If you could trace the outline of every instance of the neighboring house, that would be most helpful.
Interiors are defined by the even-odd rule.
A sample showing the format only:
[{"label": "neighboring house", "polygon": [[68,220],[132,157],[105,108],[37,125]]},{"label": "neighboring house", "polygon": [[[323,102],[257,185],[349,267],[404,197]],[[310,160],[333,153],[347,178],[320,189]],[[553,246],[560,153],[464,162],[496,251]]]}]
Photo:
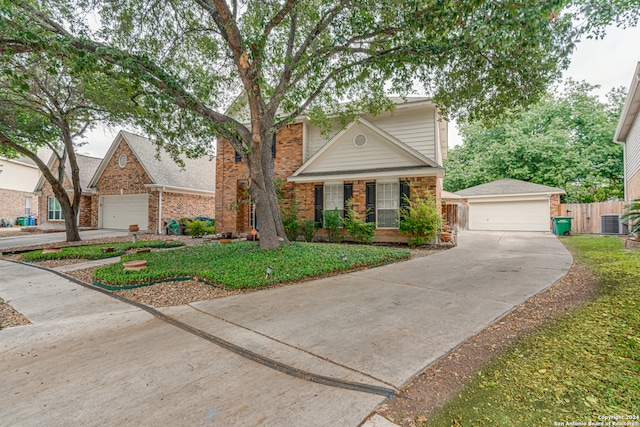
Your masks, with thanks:
[{"label": "neighboring house", "polygon": [[[59,202],[55,196],[51,184],[45,179],[43,174],[41,174],[35,190],[39,200],[38,222],[39,228],[48,229],[65,229],[64,216]],[[96,170],[102,159],[83,155],[76,154],[80,180],[81,194],[77,224],[82,227],[91,227],[91,191],[89,188],[89,182]],[[73,198],[73,187],[71,179],[71,167],[68,158],[65,165],[65,174],[63,186],[72,201]],[[47,165],[57,178],[57,173],[59,161],[56,155],[52,154]]]},{"label": "neighboring house", "polygon": [[624,171],[625,193],[625,200],[629,201],[640,198],[640,61],[636,67],[625,103],[621,115],[614,138],[614,141],[622,144],[624,148]]},{"label": "neighboring house", "polygon": [[165,223],[172,219],[201,216],[213,218],[215,211],[215,171],[216,163],[208,156],[197,159],[181,158],[184,162],[184,168],[178,165],[165,150],[157,151],[157,145],[149,139],[124,131],[120,131],[88,184],[91,191],[91,223],[92,227],[115,229],[127,229],[130,224],[137,224],[141,231],[149,231],[161,234],[165,231]]},{"label": "neighboring house", "polygon": [[7,159],[0,156],[0,218],[8,218],[12,225],[17,225],[16,219],[23,216],[36,215],[38,211],[38,198],[34,193],[34,189],[39,178],[40,170],[32,160],[26,157],[14,159]]},{"label": "neighboring house", "polygon": [[462,204],[468,206],[468,229],[473,230],[522,231],[551,231],[551,218],[560,215],[560,195],[565,194],[564,190],[552,187],[509,178],[505,178],[455,192],[462,197]]},{"label": "neighboring house", "polygon": [[[440,206],[441,179],[444,175],[442,164],[447,155],[447,123],[440,118],[436,107],[429,98],[410,98],[405,101],[398,99],[395,111],[382,113],[374,117],[364,115],[342,129],[337,127],[327,134],[311,124],[307,118],[299,118],[296,122],[281,128],[277,133],[274,154],[275,174],[286,182],[285,192],[290,197],[295,197],[299,207],[299,219],[311,219],[321,226],[324,211],[336,209],[344,212],[346,200],[352,199],[354,207],[367,222],[376,222],[376,241],[406,240],[398,230],[399,209],[404,205],[404,195],[411,195],[414,189],[422,197],[428,190],[436,196],[436,203]],[[229,142],[222,138],[218,140],[217,155],[216,223],[218,231],[243,233],[260,227],[245,188],[248,182],[247,169]]]}]

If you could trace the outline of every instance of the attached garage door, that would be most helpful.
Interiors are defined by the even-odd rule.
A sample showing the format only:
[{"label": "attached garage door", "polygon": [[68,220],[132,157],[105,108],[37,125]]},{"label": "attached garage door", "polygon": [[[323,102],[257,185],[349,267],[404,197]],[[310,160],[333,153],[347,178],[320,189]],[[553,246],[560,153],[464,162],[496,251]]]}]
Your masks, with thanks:
[{"label": "attached garage door", "polygon": [[487,202],[469,201],[469,229],[476,230],[517,231],[550,231],[550,215],[549,202],[546,198],[542,200],[510,201],[499,201]]},{"label": "attached garage door", "polygon": [[129,225],[137,224],[140,230],[148,230],[148,211],[149,195],[147,193],[143,194],[102,196],[101,223],[101,228],[114,229],[127,229]]}]

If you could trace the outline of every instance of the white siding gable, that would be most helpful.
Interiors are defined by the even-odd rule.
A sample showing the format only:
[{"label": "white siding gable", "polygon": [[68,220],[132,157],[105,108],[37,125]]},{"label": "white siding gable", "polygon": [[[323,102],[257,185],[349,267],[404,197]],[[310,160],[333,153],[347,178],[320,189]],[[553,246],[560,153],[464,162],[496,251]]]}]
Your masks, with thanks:
[{"label": "white siding gable", "polygon": [[5,159],[0,159],[0,188],[5,189],[26,192],[33,192],[39,179],[40,171],[37,167],[17,162],[10,161]]},{"label": "white siding gable", "polygon": [[414,107],[399,107],[394,113],[383,113],[375,117],[364,117],[369,121],[422,154],[431,159],[436,160],[436,110],[434,105],[422,105]]},{"label": "white siding gable", "polygon": [[625,175],[627,179],[633,177],[636,173],[640,171],[640,115],[638,115],[627,136],[626,141],[625,154],[626,156]]},{"label": "white siding gable", "polygon": [[[359,123],[355,123],[338,136],[336,140],[305,169],[305,173],[334,172],[361,170],[373,170],[383,168],[419,166],[425,166],[425,162],[402,149],[369,127]],[[363,147],[357,147],[354,143],[354,138],[361,133],[367,136],[367,142]]]}]

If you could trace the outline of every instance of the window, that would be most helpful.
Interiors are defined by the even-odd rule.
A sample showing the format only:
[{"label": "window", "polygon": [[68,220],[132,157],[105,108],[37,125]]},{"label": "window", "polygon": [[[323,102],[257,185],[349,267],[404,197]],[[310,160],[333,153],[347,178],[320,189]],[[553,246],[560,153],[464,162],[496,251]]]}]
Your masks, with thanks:
[{"label": "window", "polygon": [[26,197],[25,200],[25,215],[27,215],[27,216],[32,214],[32,198],[30,197]]},{"label": "window", "polygon": [[55,197],[52,196],[48,198],[48,220],[64,220],[64,215],[61,209],[59,202]]},{"label": "window", "polygon": [[324,205],[326,210],[333,210],[337,208],[339,212],[342,212],[344,208],[344,187],[342,183],[337,184],[326,184],[324,187]]},{"label": "window", "polygon": [[378,182],[376,185],[376,215],[378,227],[385,228],[398,228],[399,203],[400,199],[399,190],[399,182]]},{"label": "window", "polygon": [[126,165],[128,160],[126,154],[121,154],[118,159],[118,165],[122,168],[124,168]]}]

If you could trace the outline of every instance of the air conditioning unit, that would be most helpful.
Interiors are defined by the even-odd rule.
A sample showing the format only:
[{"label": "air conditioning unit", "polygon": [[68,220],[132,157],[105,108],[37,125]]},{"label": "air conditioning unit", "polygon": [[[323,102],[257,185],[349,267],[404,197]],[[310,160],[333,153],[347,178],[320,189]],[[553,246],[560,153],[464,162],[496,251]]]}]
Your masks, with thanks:
[{"label": "air conditioning unit", "polygon": [[601,215],[601,234],[628,234],[628,225],[620,220],[621,214],[607,214],[605,215]]}]

